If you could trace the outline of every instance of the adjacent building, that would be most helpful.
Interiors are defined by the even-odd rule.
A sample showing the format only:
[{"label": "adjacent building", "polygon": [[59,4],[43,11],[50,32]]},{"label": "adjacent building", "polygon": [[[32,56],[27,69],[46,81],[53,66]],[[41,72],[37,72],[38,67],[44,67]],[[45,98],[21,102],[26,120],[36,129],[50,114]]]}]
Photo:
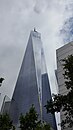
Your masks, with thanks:
[{"label": "adjacent building", "polygon": [[[69,90],[66,89],[65,84],[65,80],[63,75],[64,73],[63,67],[62,63],[63,65],[62,59],[69,57],[67,56],[73,54],[73,42],[71,42],[67,44],[60,48],[56,50],[57,62],[57,78],[59,90],[59,93],[64,95],[68,93]],[[63,112],[61,112],[61,119],[62,121],[65,117]],[[73,128],[65,128],[67,129],[62,129],[65,130],[73,130]]]},{"label": "adjacent building", "polygon": [[6,95],[5,94],[3,101],[1,108],[0,114],[1,113],[2,114],[9,113],[10,105],[11,101],[9,97]]},{"label": "adjacent building", "polygon": [[30,35],[26,49],[23,60],[19,74],[15,88],[12,98],[10,108],[10,115],[12,119],[14,124],[17,125],[19,122],[19,117],[21,113],[24,114],[29,111],[29,110],[33,103],[36,109],[39,114],[39,119],[43,120],[41,121],[49,122],[51,126],[54,130],[57,130],[56,122],[55,117],[55,115],[50,114],[52,113],[47,114],[46,112],[46,108],[44,107],[46,104],[48,102],[46,101],[51,99],[51,93],[49,81],[47,72],[46,67],[44,55],[42,44],[41,38],[41,34],[34,30],[35,31],[31,31]]}]

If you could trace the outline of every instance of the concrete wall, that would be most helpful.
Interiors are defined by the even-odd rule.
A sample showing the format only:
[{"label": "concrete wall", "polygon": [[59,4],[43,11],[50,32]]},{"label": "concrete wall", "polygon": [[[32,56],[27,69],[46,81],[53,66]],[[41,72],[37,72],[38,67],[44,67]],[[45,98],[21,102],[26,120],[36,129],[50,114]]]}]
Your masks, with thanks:
[{"label": "concrete wall", "polygon": [[[72,54],[73,56],[73,42],[72,42],[70,43],[69,43],[58,49],[57,49],[56,53],[57,59],[57,77],[58,81],[59,93],[64,95],[68,93],[69,90],[66,89],[65,84],[65,80],[63,74],[64,74],[63,65],[62,66],[63,62],[61,60],[65,58],[67,58],[67,56]],[[65,118],[63,111],[62,113],[61,111],[61,120]],[[72,129],[68,128],[70,129],[67,128],[66,130],[73,130],[73,127]],[[63,128],[63,130],[64,130],[64,129]]]}]

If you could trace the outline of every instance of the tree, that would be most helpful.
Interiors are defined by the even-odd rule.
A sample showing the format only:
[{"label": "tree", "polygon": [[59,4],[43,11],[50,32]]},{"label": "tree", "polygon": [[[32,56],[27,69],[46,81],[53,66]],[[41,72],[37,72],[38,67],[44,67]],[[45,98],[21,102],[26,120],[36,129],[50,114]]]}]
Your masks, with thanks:
[{"label": "tree", "polygon": [[20,126],[21,130],[34,130],[39,122],[38,121],[38,115],[36,111],[34,106],[32,104],[32,106],[29,111],[28,114],[27,112],[25,116],[21,114],[20,119]]},{"label": "tree", "polygon": [[12,124],[12,122],[8,114],[7,113],[5,114],[0,114],[0,130],[15,130],[15,128]]},{"label": "tree", "polygon": [[51,130],[51,128],[49,124],[47,123],[39,123],[35,129],[36,130]]},{"label": "tree", "polygon": [[62,120],[61,125],[63,128],[67,126],[68,127],[73,127],[73,55],[69,55],[68,57],[62,60],[63,62],[64,75],[63,73],[65,81],[65,86],[68,90],[68,93],[65,95],[59,95],[61,94],[55,95],[53,96],[53,100],[47,101],[47,105],[45,105],[46,109],[47,109],[47,113],[51,113],[50,112],[53,114],[56,112],[60,112],[62,110],[64,112],[65,118],[66,119]]},{"label": "tree", "polygon": [[21,114],[20,119],[20,126],[21,130],[50,130],[50,125],[45,123],[43,123],[39,120],[38,119],[38,115],[35,109],[34,105],[32,105],[32,106],[29,111],[29,112],[24,115]]}]

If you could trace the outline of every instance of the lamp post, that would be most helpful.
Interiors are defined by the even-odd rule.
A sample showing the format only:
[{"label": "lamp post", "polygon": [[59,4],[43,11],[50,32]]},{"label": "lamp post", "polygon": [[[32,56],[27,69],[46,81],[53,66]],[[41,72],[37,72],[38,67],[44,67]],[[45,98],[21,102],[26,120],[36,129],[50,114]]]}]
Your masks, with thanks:
[{"label": "lamp post", "polygon": [[[0,88],[2,85],[2,81],[3,83],[4,78],[1,77],[0,80]],[[1,101],[0,100],[0,105],[1,105]],[[1,97],[1,92],[0,95]],[[1,106],[0,107],[1,110]]]},{"label": "lamp post", "polygon": [[1,77],[0,80],[0,88],[2,84],[2,83],[4,79],[4,78]]},{"label": "lamp post", "polygon": [[[3,83],[4,78],[1,77],[0,80],[0,88],[2,85],[2,81]],[[0,94],[1,96],[1,92]]]}]

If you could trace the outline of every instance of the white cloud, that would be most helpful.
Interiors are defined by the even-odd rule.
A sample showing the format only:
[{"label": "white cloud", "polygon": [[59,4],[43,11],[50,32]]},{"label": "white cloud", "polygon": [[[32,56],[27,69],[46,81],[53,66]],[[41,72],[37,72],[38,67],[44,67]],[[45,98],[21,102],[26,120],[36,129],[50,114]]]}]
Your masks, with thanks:
[{"label": "white cloud", "polygon": [[[44,46],[47,64],[48,71],[54,71],[53,67],[54,68],[56,67],[56,63],[54,55],[55,55],[55,51],[56,47],[59,47],[62,43],[59,42],[59,31],[62,27],[63,24],[66,19],[72,16],[72,1],[64,0],[59,0],[61,1],[55,0],[57,1],[51,0],[53,1],[45,0],[39,0],[41,1],[35,0],[36,1],[31,0],[31,3],[30,0],[20,0],[22,1],[17,0],[9,1],[10,0],[2,1],[0,0],[0,40],[0,49],[1,47],[0,53],[1,61],[2,59],[1,66],[1,73],[4,68],[5,74],[7,74],[7,70],[11,69],[7,62],[9,59],[9,61],[12,60],[12,63],[16,66],[20,66],[21,60],[20,60],[22,56],[25,49],[28,38],[30,31],[30,30],[34,28],[34,25],[42,34],[42,39]],[[8,74],[10,78],[10,74],[11,74],[11,80],[14,76],[16,74],[13,74],[18,72],[17,70],[15,73],[12,71],[8,71],[11,72]],[[7,86],[12,86],[11,87],[9,91],[13,91],[11,89],[13,87],[12,83],[11,85],[10,84],[9,78],[8,80],[9,84]],[[17,65],[16,59],[19,59],[20,61],[19,65]],[[50,54],[53,56],[52,60],[49,58]],[[14,51],[9,51],[9,50],[13,50]],[[52,77],[52,75],[49,76]],[[51,48],[50,50],[48,49]],[[10,97],[10,92],[9,95]],[[15,52],[16,50],[16,54]],[[10,52],[10,56],[9,54]],[[49,62],[50,60],[50,64]]]},{"label": "white cloud", "polygon": [[[47,67],[49,73],[51,85],[52,92],[56,92],[54,77],[54,70],[56,67],[56,48],[57,48],[63,45],[63,43],[62,36],[58,35],[60,34],[59,32],[62,28],[65,21],[71,17],[72,17],[73,13],[73,4],[72,0],[30,0],[11,0],[13,1],[7,0],[0,0],[0,62],[0,75],[4,77],[5,79],[3,86],[0,90],[4,96],[4,94],[7,94],[10,98],[14,89],[17,77],[22,60],[23,56],[26,46],[29,36],[31,30],[35,27],[41,33],[45,54],[46,59]],[[51,54],[51,59],[50,57]]]}]

